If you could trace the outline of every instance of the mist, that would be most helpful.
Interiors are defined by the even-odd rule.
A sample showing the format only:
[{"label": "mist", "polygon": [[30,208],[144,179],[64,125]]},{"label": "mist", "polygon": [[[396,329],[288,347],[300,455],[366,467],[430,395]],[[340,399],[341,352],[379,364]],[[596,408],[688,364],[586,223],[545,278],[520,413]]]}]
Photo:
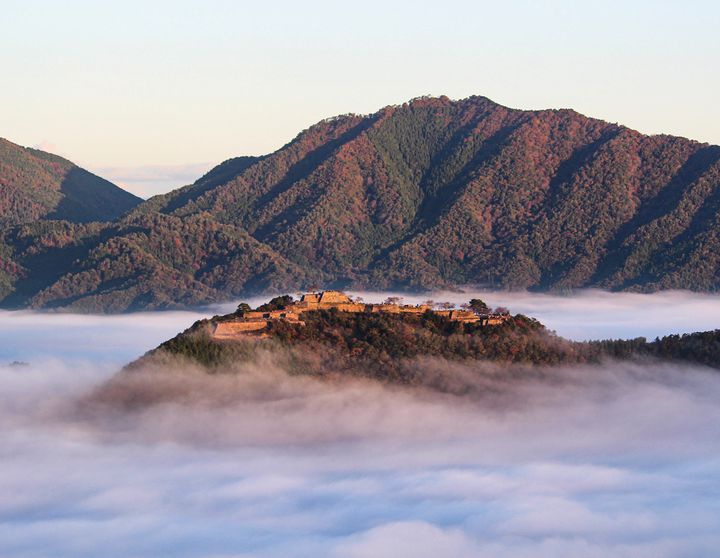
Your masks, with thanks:
[{"label": "mist", "polygon": [[[28,365],[0,366],[0,555],[12,557],[168,556],[191,557],[287,556],[368,557],[579,557],[711,557],[720,543],[720,373],[702,367],[633,363],[607,363],[601,367],[565,367],[542,371],[420,360],[413,365],[473,386],[467,395],[386,386],[367,380],[323,381],[290,375],[271,352],[212,377],[183,361],[170,368],[116,376],[117,368],[191,324],[197,313],[158,313],[113,317],[4,313],[0,315],[0,362],[23,360]],[[552,309],[560,322],[587,332],[593,309],[622,314],[622,304],[602,293],[585,293],[576,300],[553,301],[528,295],[511,304],[499,294],[480,296],[490,302],[534,315],[520,306]],[[713,299],[679,293],[641,300],[651,307],[674,301],[679,314],[696,304],[710,324]],[[635,336],[658,323],[626,321]],[[627,317],[637,312],[629,298]]]},{"label": "mist", "polygon": [[[522,313],[536,318],[563,337],[578,341],[617,338],[632,338],[642,336],[652,339],[658,336],[709,330],[720,328],[720,295],[691,293],[686,291],[665,291],[651,294],[631,293],[613,293],[597,290],[581,290],[570,296],[523,292],[478,290],[468,289],[458,292],[438,292],[415,295],[395,294],[404,298],[407,303],[418,303],[430,299],[437,302],[446,301],[460,304],[472,298],[480,298],[493,308],[500,306],[509,308],[513,313]],[[370,301],[380,301],[387,297],[388,293],[359,292],[352,293]]]}]

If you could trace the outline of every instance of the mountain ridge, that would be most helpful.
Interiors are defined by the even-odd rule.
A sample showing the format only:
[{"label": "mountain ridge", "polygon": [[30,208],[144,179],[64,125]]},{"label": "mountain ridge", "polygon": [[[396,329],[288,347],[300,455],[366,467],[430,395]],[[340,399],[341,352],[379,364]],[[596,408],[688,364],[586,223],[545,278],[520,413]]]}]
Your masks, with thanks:
[{"label": "mountain ridge", "polygon": [[[13,302],[18,306],[111,310],[176,307],[225,300],[251,294],[317,286],[417,290],[474,285],[521,289],[562,291],[588,287],[641,291],[668,289],[717,291],[720,279],[720,147],[668,135],[647,136],[623,126],[585,117],[570,109],[515,110],[478,96],[460,100],[423,97],[367,115],[342,115],[314,124],[271,155],[229,159],[190,185],[150,199],[95,233],[94,256],[67,265],[61,278]],[[19,271],[9,288],[21,281],[26,253],[15,250],[11,256]],[[46,257],[51,259],[54,248],[44,232]],[[114,250],[126,255],[123,264],[113,260]]]}]

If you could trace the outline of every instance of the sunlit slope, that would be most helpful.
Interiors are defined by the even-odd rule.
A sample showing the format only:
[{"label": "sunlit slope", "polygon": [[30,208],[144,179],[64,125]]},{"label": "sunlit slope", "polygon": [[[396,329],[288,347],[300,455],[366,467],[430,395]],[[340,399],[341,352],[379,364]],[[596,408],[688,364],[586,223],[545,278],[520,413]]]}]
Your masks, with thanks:
[{"label": "sunlit slope", "polygon": [[347,116],[323,122],[300,134],[293,143],[239,172],[233,179],[209,189],[200,184],[188,193],[167,197],[160,211],[180,216],[208,212],[221,222],[238,226],[304,268],[321,270],[323,279],[374,287],[432,287],[469,283],[548,289],[596,286],[605,288],[654,290],[663,288],[718,289],[718,220],[720,216],[720,148],[670,136],[649,137],[623,127],[582,116],[572,110],[524,111],[508,109],[479,96],[455,102],[447,99],[421,99],[365,117]]},{"label": "sunlit slope", "polygon": [[366,116],[348,115],[321,121],[269,156],[230,159],[191,185],[140,204],[129,215],[98,230],[77,232],[85,246],[72,260],[61,256],[66,241],[57,239],[67,225],[58,225],[59,231],[13,230],[4,234],[3,276],[4,306],[29,306],[111,311],[190,305],[262,291],[301,289],[312,285],[384,289],[430,289],[468,284],[556,291],[585,287],[645,291],[674,288],[716,292],[720,284],[720,148],[672,136],[646,136],[622,126],[588,118],[570,110],[523,111],[506,108],[480,96],[453,101],[443,97],[419,99]]}]

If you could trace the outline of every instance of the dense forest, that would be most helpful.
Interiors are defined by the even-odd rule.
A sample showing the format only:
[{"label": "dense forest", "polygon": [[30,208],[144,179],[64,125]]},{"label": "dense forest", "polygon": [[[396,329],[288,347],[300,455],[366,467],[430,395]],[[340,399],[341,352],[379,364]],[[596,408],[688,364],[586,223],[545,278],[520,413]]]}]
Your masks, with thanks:
[{"label": "dense forest", "polygon": [[720,148],[672,136],[649,136],[567,110],[522,111],[506,108],[480,96],[456,101],[444,98],[420,98],[367,116],[347,115],[325,120],[304,131],[277,152],[261,157],[240,157],[221,164],[193,184],[144,202],[122,217],[99,226],[50,221],[6,228],[0,238],[0,304],[6,307],[65,308],[88,311],[117,311],[188,306],[262,292],[298,289],[310,286],[416,290],[472,285],[488,287],[563,291],[586,287],[650,292],[666,288],[716,292],[720,286]]},{"label": "dense forest", "polygon": [[[251,361],[264,352],[272,354],[291,373],[315,375],[342,374],[365,376],[384,381],[405,384],[427,383],[426,369],[418,364],[419,360],[433,358],[465,363],[479,362],[547,366],[566,364],[596,364],[609,359],[644,361],[650,360],[687,362],[720,368],[720,331],[668,336],[651,342],[645,339],[575,342],[559,337],[531,317],[516,314],[501,325],[491,326],[453,321],[432,311],[420,314],[364,313],[339,312],[335,309],[306,312],[302,317],[305,325],[277,320],[272,322],[262,336],[248,335],[229,340],[214,338],[211,333],[216,323],[240,318],[249,307],[242,305],[237,312],[200,321],[128,366],[128,370],[144,370],[149,365],[162,365],[178,357],[202,365],[210,374],[231,370],[234,363]],[[288,300],[283,298],[262,307],[266,310],[277,308]]]}]

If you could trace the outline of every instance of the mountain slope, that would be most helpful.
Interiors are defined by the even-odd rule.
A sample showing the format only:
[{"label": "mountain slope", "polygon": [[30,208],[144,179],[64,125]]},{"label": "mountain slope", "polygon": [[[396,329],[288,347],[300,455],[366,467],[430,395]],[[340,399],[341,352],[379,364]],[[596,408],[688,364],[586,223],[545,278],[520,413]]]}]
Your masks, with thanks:
[{"label": "mountain slope", "polygon": [[720,283],[717,258],[713,256],[720,205],[720,148],[669,136],[648,137],[618,125],[590,119],[569,110],[521,111],[508,109],[481,97],[454,102],[446,98],[417,100],[399,107],[389,107],[369,117],[344,116],[319,124],[276,153],[252,164],[226,183],[198,193],[191,201],[179,204],[177,196],[169,195],[160,211],[182,216],[208,211],[222,222],[240,226],[297,264],[322,269],[325,280],[366,286],[420,288],[473,283],[545,289],[560,289],[589,286],[620,289],[684,288],[715,291]]},{"label": "mountain slope", "polygon": [[[720,148],[672,136],[649,136],[567,110],[520,111],[507,108],[479,96],[457,101],[443,97],[419,99],[366,116],[347,115],[325,120],[307,129],[277,152],[260,158],[242,157],[225,162],[191,185],[140,204],[121,220],[86,234],[86,247],[69,260],[52,243],[34,253],[31,229],[4,233],[5,251],[0,253],[0,291],[8,295],[1,304],[109,310],[194,304],[256,292],[318,286],[423,289],[469,284],[543,290],[562,290],[584,287],[650,291],[669,288],[715,291],[720,287]],[[120,270],[111,255],[128,254]],[[97,270],[103,261],[115,270],[104,274]],[[19,242],[24,233],[32,241]]]},{"label": "mountain slope", "polygon": [[0,138],[0,222],[4,225],[28,222],[40,219],[56,219],[74,222],[107,221],[114,220],[143,201],[130,193],[58,156],[38,150],[22,147]]},{"label": "mountain slope", "polygon": [[287,289],[301,281],[305,282],[306,273],[244,232],[201,215],[184,218],[154,214],[130,216],[115,223],[77,225],[64,222],[37,223],[18,227],[5,234],[4,242],[14,248],[11,288],[6,291],[3,306],[14,308],[21,307],[67,309],[89,312],[95,311],[118,312],[131,310],[179,308],[222,301],[242,294]]}]

